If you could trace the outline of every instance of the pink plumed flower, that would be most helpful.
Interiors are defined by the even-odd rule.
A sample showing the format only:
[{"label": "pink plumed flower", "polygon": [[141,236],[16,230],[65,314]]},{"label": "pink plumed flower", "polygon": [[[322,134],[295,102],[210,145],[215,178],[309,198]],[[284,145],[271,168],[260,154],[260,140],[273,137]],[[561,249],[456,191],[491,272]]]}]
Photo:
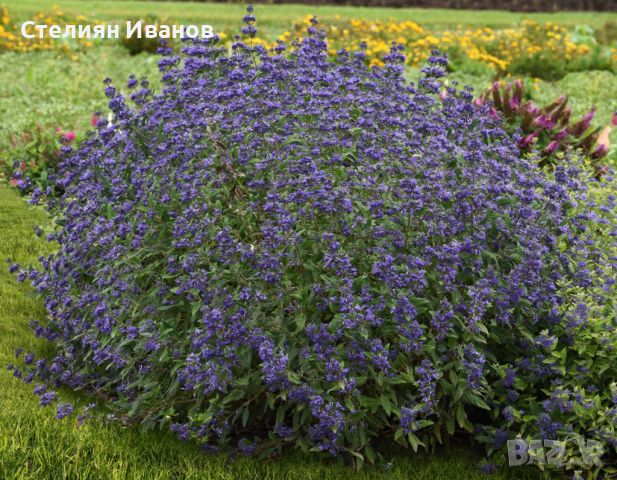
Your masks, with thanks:
[{"label": "pink plumed flower", "polygon": [[614,112],[612,116],[611,123],[613,126],[617,126],[617,112]]},{"label": "pink plumed flower", "polygon": [[70,143],[71,142],[75,139],[75,133],[72,131],[67,131],[63,136],[64,139]]},{"label": "pink plumed flower", "polygon": [[95,114],[92,115],[91,120],[91,126],[93,127],[97,127],[100,120],[100,115],[95,113]]},{"label": "pink plumed flower", "polygon": [[550,116],[546,115],[542,115],[538,117],[537,117],[534,122],[537,126],[548,130],[552,129],[555,125],[555,123],[551,118]]},{"label": "pink plumed flower", "polygon": [[545,155],[549,155],[555,152],[557,149],[559,145],[559,142],[554,140],[547,145],[543,151],[543,152]]},{"label": "pink plumed flower", "polygon": [[583,118],[581,121],[581,128],[583,129],[583,133],[589,128],[593,119],[595,115],[596,111],[595,107],[593,107]]},{"label": "pink plumed flower", "polygon": [[521,95],[522,93],[523,87],[523,83],[520,79],[516,79],[514,82],[514,86],[515,92],[517,95]]},{"label": "pink plumed flower", "polygon": [[534,105],[530,102],[527,102],[525,108],[526,109],[526,113],[534,117],[540,115],[540,109]]},{"label": "pink plumed flower", "polygon": [[532,144],[537,137],[538,136],[538,132],[532,132],[532,133],[528,135],[521,140],[519,144],[519,146],[523,148],[527,147]]},{"label": "pink plumed flower", "polygon": [[591,153],[591,158],[595,160],[600,159],[604,157],[608,154],[608,148],[605,144],[601,144],[596,147],[596,149]]}]

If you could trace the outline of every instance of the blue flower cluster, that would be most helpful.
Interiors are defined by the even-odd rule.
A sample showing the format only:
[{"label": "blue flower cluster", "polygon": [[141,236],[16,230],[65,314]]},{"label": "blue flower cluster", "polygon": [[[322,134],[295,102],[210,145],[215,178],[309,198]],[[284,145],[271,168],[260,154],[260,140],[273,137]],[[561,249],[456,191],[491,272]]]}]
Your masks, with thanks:
[{"label": "blue flower cluster", "polygon": [[[544,174],[533,159],[522,158],[516,145],[485,106],[475,106],[470,91],[441,85],[446,59],[435,53],[416,85],[404,80],[402,47],[394,44],[383,68],[368,68],[364,53],[341,50],[334,62],[327,59],[326,40],[314,21],[305,39],[267,51],[251,44],[255,18],[248,12],[245,42],[238,38],[231,51],[217,46],[217,38],[186,43],[181,56],[162,46],[162,92],[154,96],[147,82],[130,78],[127,94],[105,81],[113,118],[66,156],[59,182],[66,194],[55,207],[63,220],[52,240],[58,242],[58,252],[42,260],[42,270],[21,270],[44,297],[49,317],[32,327],[56,346],[57,356],[31,364],[38,382],[103,394],[116,419],[168,426],[182,438],[198,441],[207,451],[236,447],[246,454],[269,453],[286,445],[374,462],[385,440],[416,448],[463,428],[484,438],[497,431],[553,433],[558,422],[541,406],[562,378],[586,377],[555,354],[573,346],[599,308],[608,313],[601,328],[615,323],[610,310],[615,259],[607,263],[609,247],[594,240],[592,233],[600,228],[615,232],[611,207],[593,215],[585,208],[586,187],[574,166],[560,166],[552,176]],[[56,393],[39,385],[42,405],[53,401]],[[62,419],[74,409],[61,403],[56,414]],[[513,407],[504,423],[504,403]],[[526,417],[517,412],[536,404]],[[593,378],[600,388],[608,377]]]}]

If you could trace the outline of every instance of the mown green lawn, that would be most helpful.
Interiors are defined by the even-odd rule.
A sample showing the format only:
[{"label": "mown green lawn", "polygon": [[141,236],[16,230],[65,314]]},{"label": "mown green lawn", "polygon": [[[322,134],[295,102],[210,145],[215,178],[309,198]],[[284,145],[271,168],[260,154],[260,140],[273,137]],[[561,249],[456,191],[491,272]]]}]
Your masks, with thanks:
[{"label": "mown green lawn", "polygon": [[[486,10],[479,11],[411,8],[383,8],[295,5],[256,5],[256,13],[259,25],[267,29],[278,30],[286,28],[290,19],[316,14],[319,18],[328,19],[338,15],[344,18],[396,18],[400,20],[408,19],[426,25],[441,25],[445,26],[462,24],[495,27],[503,27],[515,24],[524,19],[533,19],[541,22],[550,21],[571,26],[581,24],[599,26],[609,19],[617,19],[616,13],[577,12],[543,13],[520,13]],[[221,29],[236,26],[245,9],[246,4],[195,3],[185,3],[178,9],[178,2],[113,1],[69,0],[1,0],[4,4],[21,16],[30,15],[55,3],[66,13],[79,14],[106,19],[115,19],[152,13],[161,16],[171,16],[178,20],[207,23]]]},{"label": "mown green lawn", "polygon": [[[163,432],[143,432],[137,427],[127,428],[95,422],[78,426],[74,418],[55,420],[53,407],[38,407],[38,399],[32,392],[33,387],[13,378],[4,366],[14,360],[14,350],[21,347],[42,354],[50,353],[47,346],[34,338],[27,325],[30,320],[44,316],[42,301],[37,300],[28,286],[19,284],[5,266],[0,266],[0,403],[0,480],[24,479],[41,480],[80,479],[123,480],[188,479],[271,480],[288,479],[346,479],[353,475],[354,480],[375,479],[426,480],[479,479],[511,479],[540,478],[538,471],[519,468],[509,468],[498,474],[486,476],[478,471],[481,454],[462,441],[433,455],[413,455],[407,452],[395,453],[391,470],[367,469],[355,474],[350,468],[292,453],[279,460],[261,461],[244,458],[233,459],[203,454],[194,445],[181,443],[170,434]],[[25,265],[35,263],[39,255],[50,251],[51,245],[33,235],[34,225],[47,223],[46,214],[37,207],[29,207],[13,190],[0,185],[0,259],[11,258]],[[75,394],[64,392],[65,398],[75,400]]]}]

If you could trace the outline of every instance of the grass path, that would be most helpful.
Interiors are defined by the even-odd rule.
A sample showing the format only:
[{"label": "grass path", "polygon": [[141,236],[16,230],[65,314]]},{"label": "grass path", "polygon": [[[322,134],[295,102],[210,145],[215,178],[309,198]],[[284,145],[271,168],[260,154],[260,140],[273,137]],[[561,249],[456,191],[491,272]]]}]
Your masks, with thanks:
[{"label": "grass path", "polygon": [[[31,318],[41,318],[44,314],[42,303],[33,296],[30,287],[18,283],[3,263],[0,267],[0,480],[59,480],[63,479],[104,480],[190,480],[194,479],[221,480],[283,480],[287,479],[316,480],[347,480],[352,473],[349,468],[307,458],[298,454],[291,454],[278,461],[259,461],[243,458],[232,460],[224,456],[210,456],[200,453],[194,445],[181,443],[169,434],[158,432],[143,432],[136,428],[126,428],[94,422],[78,427],[73,417],[59,421],[55,419],[53,407],[40,408],[31,386],[14,379],[4,366],[14,360],[14,351],[18,346],[44,354],[46,346],[34,338],[27,325]],[[479,453],[459,444],[430,456],[403,454],[396,456],[391,471],[366,470],[353,475],[354,480],[382,479],[403,480],[476,480],[540,478],[537,471],[518,468],[506,469],[502,474],[486,476],[477,471]],[[46,221],[45,213],[38,208],[30,207],[11,190],[0,184],[0,260],[10,257],[24,265],[33,264],[39,255],[49,250],[49,245],[32,234],[33,227]],[[72,393],[65,392],[64,399],[76,398]]]}]

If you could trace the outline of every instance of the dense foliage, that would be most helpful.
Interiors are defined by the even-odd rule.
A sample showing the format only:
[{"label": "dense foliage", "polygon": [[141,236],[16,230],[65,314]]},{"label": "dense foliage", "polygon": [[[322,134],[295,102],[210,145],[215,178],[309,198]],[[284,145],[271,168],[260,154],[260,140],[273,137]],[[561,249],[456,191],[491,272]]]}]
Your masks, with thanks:
[{"label": "dense foliage", "polygon": [[39,125],[35,125],[19,135],[9,135],[10,148],[0,150],[0,178],[6,180],[23,194],[31,194],[35,189],[49,197],[58,196],[63,190],[56,186],[54,178],[57,172],[61,156],[61,146],[70,144],[75,141],[75,133],[71,131],[63,131],[57,127],[47,127]]},{"label": "dense foliage", "polygon": [[[57,205],[63,219],[55,236],[59,251],[42,261],[42,270],[21,269],[19,279],[29,278],[45,299],[49,317],[32,327],[56,346],[57,356],[48,360],[26,356],[26,371],[13,367],[15,374],[36,383],[42,406],[54,403],[61,385],[101,395],[118,420],[169,427],[183,439],[194,439],[208,450],[236,448],[247,454],[275,452],[286,445],[374,462],[389,441],[408,447],[431,446],[464,429],[495,450],[517,434],[552,438],[568,430],[614,442],[615,399],[609,385],[617,373],[614,355],[614,199],[595,181],[596,213],[589,210],[586,187],[574,165],[561,166],[548,179],[532,160],[526,160],[486,106],[477,107],[468,89],[441,91],[446,59],[434,54],[417,85],[404,81],[402,47],[394,45],[382,68],[368,68],[364,52],[339,51],[336,63],[328,60],[324,36],[315,26],[287,52],[282,42],[271,52],[250,43],[255,31],[253,15],[245,16],[247,42],[236,41],[231,52],[212,41],[194,41],[178,57],[166,48],[160,64],[165,88],[154,96],[145,81],[128,80],[133,105],[107,80],[113,122],[99,121],[98,132],[65,157],[60,185],[67,192]],[[57,417],[71,416],[74,406],[60,402]]]},{"label": "dense foliage", "polygon": [[606,45],[617,45],[617,22],[613,21],[607,21],[598,31],[596,35],[599,43]]},{"label": "dense foliage", "polygon": [[129,38],[126,25],[122,31],[121,44],[128,50],[131,55],[135,55],[144,52],[153,54],[157,52],[159,44],[158,37],[150,38],[146,29],[147,26],[154,26],[157,32],[161,25],[171,26],[175,23],[170,19],[160,19],[154,15],[148,15],[143,18],[135,19],[132,20],[133,25],[137,24],[141,21],[141,31],[138,33],[133,33]]}]

